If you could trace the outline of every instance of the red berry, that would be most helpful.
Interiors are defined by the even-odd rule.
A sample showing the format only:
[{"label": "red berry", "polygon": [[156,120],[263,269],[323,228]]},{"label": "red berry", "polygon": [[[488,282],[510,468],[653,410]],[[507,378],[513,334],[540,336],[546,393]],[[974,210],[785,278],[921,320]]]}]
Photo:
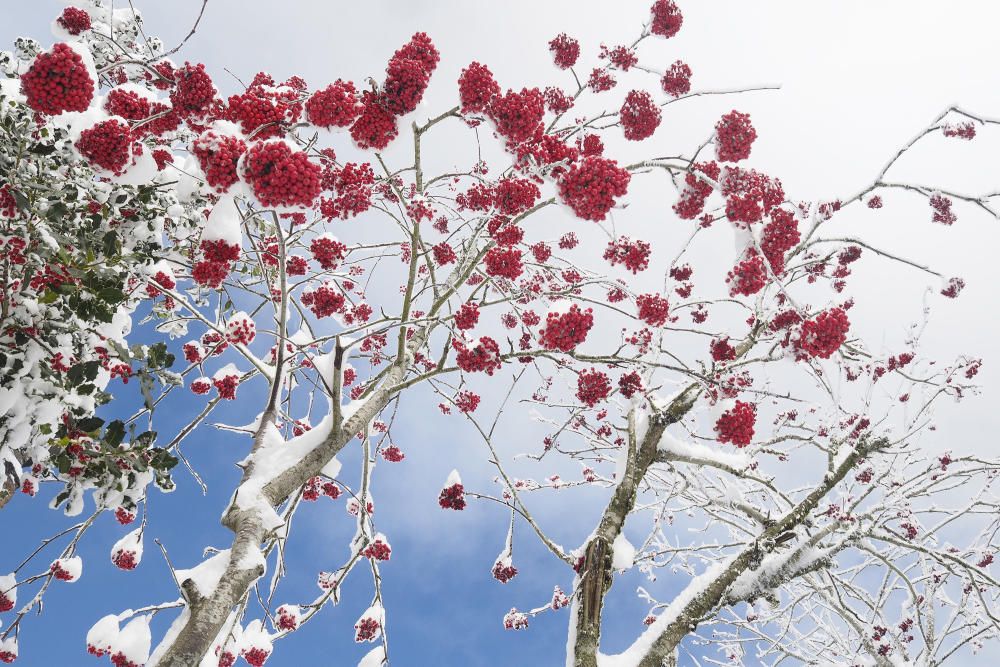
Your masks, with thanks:
[{"label": "red berry", "polygon": [[54,46],[51,51],[39,54],[28,70],[21,78],[21,85],[29,107],[40,113],[55,115],[67,111],[85,111],[89,106],[94,94],[95,85],[80,54],[67,44],[59,43]]}]

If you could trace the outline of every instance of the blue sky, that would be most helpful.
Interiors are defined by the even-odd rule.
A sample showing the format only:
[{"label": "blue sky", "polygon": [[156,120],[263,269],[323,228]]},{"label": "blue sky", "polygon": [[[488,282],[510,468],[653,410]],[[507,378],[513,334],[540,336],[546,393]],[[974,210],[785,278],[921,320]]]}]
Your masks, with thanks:
[{"label": "blue sky", "polygon": [[[877,170],[885,156],[946,104],[958,101],[987,112],[1000,108],[991,48],[997,12],[969,0],[947,8],[928,2],[838,2],[836,8],[789,1],[759,4],[728,1],[715,3],[685,2],[686,25],[667,58],[685,57],[708,87],[780,82],[786,87],[778,96],[741,100],[737,107],[751,109],[761,136],[754,156],[784,178],[787,189],[803,197],[843,193]],[[487,488],[492,474],[480,442],[458,418],[437,415],[435,398],[426,394],[404,401],[394,434],[408,458],[401,464],[380,464],[376,476],[377,522],[393,544],[393,559],[383,568],[392,664],[397,667],[430,665],[558,665],[564,660],[566,610],[533,618],[529,631],[505,632],[500,621],[509,607],[528,608],[545,604],[555,584],[570,590],[570,573],[519,526],[514,558],[521,574],[506,586],[494,581],[488,571],[502,546],[509,517],[498,507],[474,503],[463,513],[439,511],[435,497],[450,469],[459,466],[465,478]],[[246,81],[263,68],[282,78],[298,73],[316,85],[341,77],[360,80],[381,70],[387,57],[416,30],[428,30],[442,51],[442,66],[432,81],[428,109],[448,108],[457,71],[474,58],[487,62],[508,86],[553,81],[545,42],[563,29],[579,37],[592,52],[603,38],[613,44],[630,36],[646,14],[647,0],[621,3],[610,13],[603,2],[487,3],[444,1],[346,3],[291,0],[277,7],[270,0],[211,0],[202,27],[178,58],[204,62],[225,88],[224,66]],[[110,565],[108,549],[126,530],[105,515],[80,546],[86,567],[79,583],[55,585],[46,596],[44,616],[24,622],[21,665],[85,665],[84,634],[102,615],[177,597],[162,560],[150,538],[140,570],[126,574]],[[149,537],[161,539],[177,567],[196,565],[205,546],[227,547],[230,535],[217,522],[239,475],[233,464],[246,454],[247,440],[208,429],[188,440],[183,450],[210,485],[206,497],[181,468],[175,494],[151,494]],[[999,247],[996,229],[971,215],[948,238],[923,226],[919,235],[883,228],[864,230],[916,254],[929,251],[970,281],[963,309],[944,311],[928,334],[932,346],[988,354],[996,315],[984,312],[1000,274],[982,248]],[[344,601],[280,644],[268,665],[354,665],[370,647],[354,645],[352,625],[369,603],[372,586],[360,568],[345,585]],[[315,573],[340,564],[354,526],[341,501],[322,500],[300,512],[280,600],[306,601],[316,594]],[[48,509],[44,498],[17,498],[0,515],[7,538],[0,553],[0,574],[11,569],[37,542],[71,521]],[[858,311],[878,316],[869,334],[897,333],[919,307],[920,289],[869,270],[862,279],[874,297]],[[605,620],[605,652],[624,649],[640,631],[647,607],[630,594],[643,580],[633,573],[616,581],[614,605]],[[569,505],[542,498],[538,517],[565,546],[576,546],[587,535],[601,492],[591,491]],[[5,3],[0,49],[22,34],[50,43],[48,25],[62,5],[54,0]],[[988,447],[975,436],[996,425],[986,395],[960,415],[944,414],[941,429],[951,437],[927,442],[929,448]],[[186,33],[200,0],[137,1],[149,32],[172,44]],[[732,101],[675,118],[663,132],[688,147],[690,130]],[[523,416],[511,415],[502,427],[506,455],[525,449],[518,443],[538,432]],[[187,403],[165,407],[157,417],[160,433],[172,434],[181,423],[171,418],[190,409]],[[215,415],[217,422],[244,423],[252,417],[231,406]],[[648,205],[634,209],[652,226],[662,224],[665,214]],[[345,470],[357,469],[356,450],[342,456]],[[965,21],[963,14],[992,11],[990,20]],[[995,372],[987,362],[982,382],[997,387]],[[441,162],[463,158],[458,147]]]}]

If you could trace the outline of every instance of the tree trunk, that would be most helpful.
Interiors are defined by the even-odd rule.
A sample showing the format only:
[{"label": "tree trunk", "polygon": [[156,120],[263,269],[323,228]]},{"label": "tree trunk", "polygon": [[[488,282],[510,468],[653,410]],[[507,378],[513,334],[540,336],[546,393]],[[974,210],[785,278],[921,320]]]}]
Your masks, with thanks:
[{"label": "tree trunk", "polygon": [[7,478],[0,489],[0,509],[3,509],[6,505],[14,496],[16,489],[14,482],[10,479]]},{"label": "tree trunk", "polygon": [[613,543],[622,531],[627,517],[634,508],[639,486],[649,468],[655,461],[658,445],[667,427],[681,420],[691,408],[698,391],[698,385],[690,385],[664,410],[653,415],[640,442],[635,442],[634,422],[630,424],[629,452],[625,471],[603,515],[596,534],[586,546],[579,588],[579,609],[576,619],[576,640],[574,652],[574,667],[597,667],[597,655],[600,642],[603,600],[613,581]]}]

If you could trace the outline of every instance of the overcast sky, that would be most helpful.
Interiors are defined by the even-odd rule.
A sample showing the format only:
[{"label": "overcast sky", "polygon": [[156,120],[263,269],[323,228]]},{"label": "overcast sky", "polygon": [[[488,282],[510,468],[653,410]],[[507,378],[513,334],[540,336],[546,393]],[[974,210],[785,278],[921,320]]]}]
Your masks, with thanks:
[{"label": "overcast sky", "polygon": [[[680,3],[686,20],[678,37],[641,52],[643,64],[661,67],[681,58],[692,66],[694,89],[720,89],[779,83],[782,89],[675,105],[643,152],[663,156],[692,149],[707,137],[719,114],[734,108],[750,112],[759,135],[751,164],[781,178],[792,200],[848,196],[869,182],[895,150],[951,103],[987,115],[1000,115],[996,36],[1000,4],[973,0],[943,3],[920,0],[843,0],[839,2],[692,0]],[[289,0],[210,0],[200,29],[177,59],[203,62],[222,89],[237,87],[224,70],[247,82],[261,69],[280,79],[298,73],[316,88],[338,78],[380,77],[388,57],[418,29],[430,33],[443,57],[423,106],[431,116],[454,105],[457,73],[473,59],[488,64],[504,87],[570,84],[551,64],[546,42],[563,30],[582,41],[584,62],[594,62],[599,45],[631,41],[647,14],[649,2],[423,0],[354,2]],[[566,615],[537,621],[527,633],[503,633],[499,622],[507,608],[539,605],[553,584],[570,585],[560,565],[526,540],[518,558],[523,575],[505,588],[490,579],[488,571],[502,544],[505,517],[482,508],[457,517],[408,507],[412,498],[433,498],[449,470],[459,464],[467,481],[487,483],[492,475],[471,435],[457,426],[443,434],[440,422],[426,416],[436,402],[431,398],[408,405],[404,418],[408,469],[395,469],[382,479],[383,525],[402,557],[385,567],[394,666],[447,665],[558,664],[563,654]],[[982,396],[939,411],[937,432],[923,443],[930,449],[996,453],[998,374],[996,286],[1000,280],[1000,222],[959,203],[954,228],[932,225],[926,201],[894,196],[880,213],[858,210],[844,220],[842,228],[970,284],[957,302],[934,297],[924,353],[949,358],[961,353],[984,358]],[[148,544],[146,572],[123,576],[106,563],[106,551],[121,531],[109,521],[90,540],[93,568],[71,591],[55,590],[42,619],[29,619],[24,630],[24,665],[84,664],[82,632],[101,615],[170,596],[169,583],[136,590],[126,584],[163,568]],[[174,497],[153,500],[162,510],[155,528],[182,567],[193,564],[206,544],[221,546],[226,536],[215,523],[232,487],[231,462],[242,456],[242,444],[226,451],[208,436],[191,458],[220,479],[206,500],[184,479]],[[855,332],[891,346],[920,315],[924,288],[941,286],[921,273],[866,258],[854,272]],[[897,179],[951,187],[971,194],[1000,189],[996,158],[999,134],[994,129],[972,143],[934,139],[900,163]],[[290,640],[268,665],[353,665],[363,652],[349,641],[349,628],[367,603],[365,588],[358,584],[356,600],[327,615],[323,631]],[[668,261],[685,230],[668,209],[674,198],[655,180],[635,185],[633,207],[614,215],[617,231],[654,241],[654,264]],[[62,5],[54,0],[1,0],[0,49],[21,34],[51,43],[48,26]],[[202,0],[135,0],[149,31],[173,45],[188,31]],[[0,551],[0,573],[45,533],[39,525],[58,519],[41,505],[22,501],[6,510],[2,520],[14,523],[20,547]],[[323,528],[298,544],[306,574],[289,582],[291,594],[310,595],[316,558],[343,552],[343,531]],[[553,526],[568,546],[586,536],[595,514],[571,513],[554,501],[540,507],[540,520]],[[623,648],[639,632],[644,606],[624,601],[608,622],[608,649]],[[435,165],[468,164],[470,148],[446,132],[425,148]],[[508,455],[523,448],[514,441],[533,428],[525,422],[509,424]],[[65,626],[66,642],[40,643],[40,632]],[[553,212],[552,224],[580,231],[580,224]],[[405,155],[408,147],[398,144],[388,155]],[[627,89],[607,93],[615,105]],[[327,522],[318,509],[304,519]],[[697,256],[706,260],[717,250],[708,246]]]}]

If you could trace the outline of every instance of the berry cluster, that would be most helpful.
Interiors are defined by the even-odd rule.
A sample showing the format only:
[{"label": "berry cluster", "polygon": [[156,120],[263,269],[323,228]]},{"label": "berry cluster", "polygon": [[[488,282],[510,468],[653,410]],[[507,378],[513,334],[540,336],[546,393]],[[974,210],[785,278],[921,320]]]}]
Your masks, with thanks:
[{"label": "berry cluster", "polygon": [[606,398],[610,394],[611,388],[610,382],[606,374],[602,371],[593,368],[581,372],[578,376],[576,398],[589,407],[592,407]]},{"label": "berry cluster", "polygon": [[947,282],[945,286],[941,291],[942,295],[948,298],[956,298],[965,286],[965,282],[962,278],[956,277],[952,277]]},{"label": "berry cluster", "polygon": [[328,317],[337,313],[342,312],[346,304],[346,298],[334,283],[326,282],[313,290],[303,292],[301,299],[302,304],[307,306],[314,315],[318,318]]},{"label": "berry cluster", "polygon": [[517,568],[510,563],[508,559],[501,559],[496,561],[491,572],[493,577],[498,581],[504,584],[506,584],[516,576],[518,572]]},{"label": "berry cluster", "polygon": [[510,177],[499,180],[493,190],[493,204],[501,214],[508,216],[515,216],[529,210],[542,194],[535,183],[529,180]]},{"label": "berry cluster", "polygon": [[501,90],[488,67],[477,62],[472,62],[467,68],[463,69],[458,80],[459,88],[459,97],[461,104],[461,110],[463,114],[480,113],[486,110],[487,106],[492,98],[500,94]]},{"label": "berry cluster", "polygon": [[441,509],[464,510],[467,504],[464,495],[464,486],[460,483],[455,483],[441,490],[438,501]]},{"label": "berry cluster", "polygon": [[421,99],[429,83],[429,75],[419,61],[394,58],[388,63],[386,79],[383,86],[383,93],[382,102],[386,109],[395,115],[400,116],[415,110]]},{"label": "berry cluster", "polygon": [[575,39],[570,37],[565,33],[561,33],[549,42],[549,48],[553,55],[555,65],[561,69],[567,69],[574,66],[578,59],[580,54],[580,47],[579,42]]},{"label": "berry cluster", "polygon": [[[0,189],[0,216],[8,218],[14,218],[17,214],[17,202],[9,185],[5,183]],[[7,252],[11,252],[8,248]]]},{"label": "berry cluster", "polygon": [[691,86],[690,80],[692,73],[690,66],[679,60],[671,65],[661,79],[661,86],[664,91],[674,97],[685,95],[690,92]]},{"label": "berry cluster", "polygon": [[457,259],[455,252],[447,242],[442,242],[432,247],[432,253],[435,263],[439,266],[444,266],[455,262]]},{"label": "berry cluster", "polygon": [[112,561],[114,565],[120,569],[127,571],[134,570],[138,564],[136,551],[125,549],[118,549],[112,556]]},{"label": "berry cluster", "polygon": [[256,335],[255,324],[254,320],[245,313],[239,313],[228,321],[226,328],[226,340],[232,344],[236,344],[249,345],[254,339]]},{"label": "berry cluster", "polygon": [[370,544],[366,547],[362,553],[364,557],[380,561],[388,561],[391,556],[391,547],[382,536],[376,536]]},{"label": "berry cluster", "polygon": [[752,441],[756,416],[756,404],[736,400],[735,406],[721,415],[714,426],[717,434],[717,440],[722,443],[731,443],[741,448],[747,446]]},{"label": "berry cluster", "polygon": [[496,126],[497,132],[514,144],[522,143],[532,138],[536,131],[542,128],[542,120],[545,110],[544,96],[538,88],[523,88],[519,93],[509,89],[505,95],[494,95],[485,111]]},{"label": "berry cluster", "polygon": [[550,86],[545,88],[544,95],[547,109],[554,114],[563,114],[570,110],[574,104],[574,99],[559,88]]},{"label": "berry cluster", "polygon": [[946,124],[942,127],[942,132],[944,136],[954,138],[959,138],[967,140],[972,140],[976,135],[976,129],[974,123],[966,121],[956,125]]},{"label": "berry cluster", "polygon": [[324,188],[335,191],[336,197],[332,200],[322,200],[321,209],[325,217],[346,219],[364,212],[371,206],[371,200],[373,192],[374,173],[369,163],[346,163],[342,169],[325,169],[323,176]]},{"label": "berry cluster", "polygon": [[328,129],[334,127],[347,127],[354,123],[361,110],[358,100],[357,92],[352,82],[339,80],[321,90],[315,92],[307,101],[305,105],[306,116],[310,123]]},{"label": "berry cluster", "polygon": [[235,400],[236,394],[236,390],[239,384],[239,376],[234,374],[227,374],[214,376],[211,383],[216,389],[220,398],[226,400]]},{"label": "berry cluster", "polygon": [[299,625],[299,621],[300,613],[298,607],[291,607],[287,605],[282,605],[277,610],[276,627],[281,630],[286,631],[293,631],[297,629]]},{"label": "berry cluster", "polygon": [[716,153],[719,160],[725,162],[737,162],[749,157],[753,143],[757,136],[756,132],[751,124],[749,115],[734,110],[722,117],[716,125]]},{"label": "berry cluster", "polygon": [[712,193],[714,188],[712,184],[698,176],[695,172],[699,172],[711,179],[717,181],[721,170],[715,161],[704,163],[694,163],[690,172],[685,175],[685,187],[678,202],[674,204],[673,209],[681,219],[693,219],[699,216],[704,209],[705,202]]},{"label": "berry cluster", "polygon": [[27,71],[21,76],[21,84],[28,106],[36,112],[54,115],[69,111],[84,112],[89,106],[95,92],[95,83],[89,73],[82,57],[70,46],[64,43],[58,43],[48,52],[40,53]]},{"label": "berry cluster", "polygon": [[674,36],[681,28],[683,21],[683,17],[679,9],[672,0],[656,0],[651,9],[651,20],[650,31],[652,34],[667,38]]},{"label": "berry cluster", "polygon": [[455,326],[461,330],[466,330],[475,327],[478,322],[480,313],[477,304],[471,303],[463,303],[455,314]]},{"label": "berry cluster", "polygon": [[75,7],[67,7],[57,19],[57,24],[64,29],[70,34],[76,36],[81,34],[86,31],[91,29],[91,17],[85,10]]},{"label": "berry cluster", "polygon": [[352,138],[360,149],[383,150],[398,134],[398,127],[396,116],[383,106],[378,95],[368,90],[362,96],[362,109],[357,119],[351,127],[350,131]]},{"label": "berry cluster", "polygon": [[784,192],[780,181],[753,170],[745,170],[727,167],[721,178],[722,194],[727,198],[726,207],[726,214],[729,220],[738,223],[742,222],[750,224],[760,221],[763,215],[768,214],[772,208],[781,204],[784,199]]},{"label": "berry cluster", "polygon": [[368,616],[359,619],[355,626],[356,632],[355,642],[373,641],[380,635],[381,625],[377,619]]},{"label": "berry cluster", "polygon": [[478,394],[470,391],[460,391],[456,396],[454,400],[455,404],[459,411],[466,414],[473,412],[478,408],[481,398]]},{"label": "berry cluster", "polygon": [[383,459],[389,462],[396,463],[403,461],[405,459],[405,455],[399,447],[395,445],[391,445],[382,450]]},{"label": "berry cluster", "polygon": [[644,294],[637,297],[636,302],[638,309],[638,318],[651,326],[660,327],[666,324],[669,316],[669,305],[668,300],[657,294]]},{"label": "berry cluster", "polygon": [[185,118],[198,117],[204,115],[209,109],[215,99],[216,91],[211,79],[205,70],[204,64],[192,65],[186,62],[183,67],[178,68],[171,74],[176,84],[170,95],[171,103],[178,114]]},{"label": "berry cluster", "polygon": [[661,113],[660,108],[653,100],[650,94],[644,91],[633,90],[628,93],[620,111],[620,121],[624,131],[624,135],[627,140],[636,141],[643,140],[653,135],[661,121]]},{"label": "berry cluster", "polygon": [[56,559],[50,566],[50,571],[55,579],[66,582],[75,582],[79,577],[82,570],[82,561],[78,556]]},{"label": "berry cluster", "polygon": [[641,240],[633,241],[629,237],[622,236],[617,239],[610,241],[602,257],[612,265],[622,264],[634,274],[644,270],[648,267],[651,248],[649,243]]},{"label": "berry cluster", "polygon": [[330,234],[324,234],[312,240],[309,248],[314,260],[318,262],[321,268],[328,270],[333,270],[345,259],[348,249],[346,245],[340,242]]},{"label": "berry cluster", "polygon": [[236,136],[226,135],[221,136],[210,131],[202,134],[192,143],[191,150],[205,174],[207,183],[219,192],[224,192],[238,181],[237,164],[247,147],[245,142]]},{"label": "berry cluster", "polygon": [[466,372],[485,372],[490,376],[502,366],[500,351],[498,344],[492,338],[483,336],[479,339],[479,343],[471,348],[459,341],[454,341],[453,346],[457,351],[456,362],[459,368]]},{"label": "berry cluster", "polygon": [[310,161],[307,153],[300,151],[293,151],[284,141],[269,141],[255,144],[248,150],[244,159],[243,176],[262,205],[266,207],[279,206],[311,206],[320,191],[320,179],[321,167]]},{"label": "berry cluster", "polygon": [[713,360],[717,362],[733,361],[736,357],[736,350],[729,342],[728,336],[722,338],[713,340],[710,346],[711,355]]},{"label": "berry cluster", "polygon": [[256,95],[248,89],[244,94],[230,96],[226,110],[226,119],[239,125],[245,135],[252,138],[261,140],[281,136],[284,130],[283,125],[286,118],[285,113],[287,106],[283,104],[276,104],[264,97]]},{"label": "berry cluster", "polygon": [[261,647],[250,647],[242,650],[241,655],[247,663],[253,667],[263,667],[271,652]]},{"label": "berry cluster", "polygon": [[638,58],[633,48],[622,45],[609,49],[606,45],[602,45],[599,58],[609,60],[612,66],[626,72],[632,67],[638,64]]},{"label": "berry cluster", "polygon": [[491,276],[506,278],[510,280],[516,280],[524,270],[521,251],[515,248],[494,247],[487,252],[484,259],[486,273]]},{"label": "berry cluster", "polygon": [[807,355],[826,359],[833,355],[847,339],[847,335],[850,325],[846,312],[841,308],[833,308],[819,314],[815,317],[802,323],[798,344],[798,348]]},{"label": "berry cluster", "polygon": [[545,326],[539,333],[539,344],[546,348],[567,352],[571,351],[584,342],[594,323],[592,309],[581,310],[578,305],[573,304],[566,312],[551,312],[547,315]]},{"label": "berry cluster", "polygon": [[604,220],[615,203],[615,199],[626,194],[631,175],[626,169],[619,167],[616,161],[599,157],[585,157],[571,167],[559,181],[559,194],[563,201],[582,219],[596,221]]},{"label": "berry cluster", "polygon": [[952,200],[949,198],[939,193],[933,193],[929,198],[929,204],[933,210],[932,221],[938,223],[950,226],[957,220],[957,216],[952,212]]},{"label": "berry cluster", "polygon": [[75,145],[80,154],[94,166],[104,169],[118,175],[124,172],[131,159],[131,135],[129,126],[115,119],[111,119],[99,123],[81,132],[80,136]]},{"label": "berry cluster", "polygon": [[528,615],[521,612],[518,612],[516,608],[512,608],[503,618],[503,622],[505,629],[519,630],[528,628],[529,623]]},{"label": "berry cluster", "polygon": [[611,73],[606,68],[594,68],[591,73],[588,79],[587,85],[593,93],[599,93],[607,91],[613,88],[617,82]]},{"label": "berry cluster", "polygon": [[776,208],[771,211],[771,222],[764,227],[761,237],[760,247],[772,270],[775,275],[780,275],[784,272],[785,264],[785,253],[795,247],[801,239],[795,215],[791,212],[781,208]]},{"label": "berry cluster", "polygon": [[198,283],[213,288],[218,288],[231,270],[231,263],[239,259],[241,248],[236,245],[230,244],[220,238],[216,240],[204,240],[200,243],[203,256],[203,260],[196,263],[192,271],[192,278]]},{"label": "berry cluster", "polygon": [[768,278],[767,269],[762,258],[754,250],[749,249],[743,258],[727,275],[726,281],[730,286],[729,292],[731,296],[741,295],[746,296],[751,296],[762,290],[767,283]]},{"label": "berry cluster", "polygon": [[643,386],[642,379],[638,372],[632,371],[621,376],[618,381],[618,387],[620,392],[624,397],[629,398],[638,393],[643,391]]},{"label": "berry cluster", "polygon": [[212,386],[211,382],[205,378],[197,378],[190,383],[190,390],[197,395],[205,395],[211,390]]}]

